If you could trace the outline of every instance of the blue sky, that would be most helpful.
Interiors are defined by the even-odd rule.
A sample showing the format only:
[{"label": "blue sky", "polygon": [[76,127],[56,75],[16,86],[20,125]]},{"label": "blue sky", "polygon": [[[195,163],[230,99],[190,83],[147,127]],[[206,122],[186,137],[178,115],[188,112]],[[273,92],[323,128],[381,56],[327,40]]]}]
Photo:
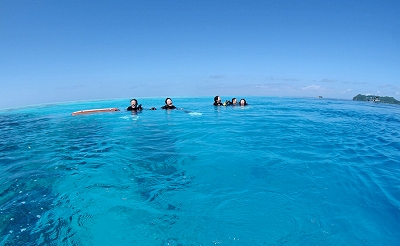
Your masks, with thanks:
[{"label": "blue sky", "polygon": [[400,100],[400,1],[305,0],[299,1],[272,0],[252,1],[221,0],[203,1],[180,0],[136,1],[44,1],[2,0],[0,4],[0,108],[5,108],[46,103],[81,100],[140,97],[189,96],[260,96],[315,97],[321,95],[325,97],[350,99],[359,93],[394,97]]}]

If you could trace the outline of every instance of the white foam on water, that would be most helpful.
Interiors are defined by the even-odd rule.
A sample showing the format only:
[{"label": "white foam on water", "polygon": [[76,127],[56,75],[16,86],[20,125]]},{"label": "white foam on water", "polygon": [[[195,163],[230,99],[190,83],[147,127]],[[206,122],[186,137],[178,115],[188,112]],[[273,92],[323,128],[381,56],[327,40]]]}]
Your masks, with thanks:
[{"label": "white foam on water", "polygon": [[202,114],[203,113],[194,112],[190,112],[189,115],[194,116],[201,116]]},{"label": "white foam on water", "polygon": [[123,116],[118,118],[129,121],[131,120],[136,121],[139,119],[139,116],[133,115],[129,116]]}]

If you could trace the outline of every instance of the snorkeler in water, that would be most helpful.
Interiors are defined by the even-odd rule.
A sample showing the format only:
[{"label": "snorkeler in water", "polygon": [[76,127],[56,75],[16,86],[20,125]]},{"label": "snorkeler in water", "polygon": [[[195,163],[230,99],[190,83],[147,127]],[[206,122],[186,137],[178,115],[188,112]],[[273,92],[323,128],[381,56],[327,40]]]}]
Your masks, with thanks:
[{"label": "snorkeler in water", "polygon": [[214,101],[213,105],[216,106],[225,106],[221,103],[221,99],[218,95],[214,97]]},{"label": "snorkeler in water", "polygon": [[168,109],[166,110],[171,109],[176,109],[176,108],[173,104],[173,102],[171,98],[166,98],[165,101],[165,105],[160,108],[164,109]]},{"label": "snorkeler in water", "polygon": [[245,99],[240,99],[239,104],[240,106],[244,106],[248,105]]},{"label": "snorkeler in water", "polygon": [[140,105],[137,105],[137,103],[138,103],[136,99],[131,99],[130,101],[130,105],[127,109],[127,111],[139,111],[143,110],[141,103]]},{"label": "snorkeler in water", "polygon": [[[142,111],[143,109],[141,104],[137,105],[137,103],[138,103],[136,99],[131,99],[130,102],[131,105],[127,108],[127,111],[131,111],[135,112]],[[150,110],[157,110],[155,109],[157,108],[154,107],[150,108]]]},{"label": "snorkeler in water", "polygon": [[232,101],[227,100],[227,101],[224,102],[226,103],[223,103],[223,106],[236,106],[237,104],[237,99],[236,98],[232,98]]}]

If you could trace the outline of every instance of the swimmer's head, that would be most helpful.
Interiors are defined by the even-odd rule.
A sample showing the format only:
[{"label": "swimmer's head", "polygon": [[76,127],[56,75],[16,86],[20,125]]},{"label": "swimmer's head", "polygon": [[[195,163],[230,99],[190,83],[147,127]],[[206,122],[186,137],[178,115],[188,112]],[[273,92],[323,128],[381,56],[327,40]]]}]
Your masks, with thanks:
[{"label": "swimmer's head", "polygon": [[245,99],[240,99],[239,105],[242,106],[243,106],[247,105],[247,103]]},{"label": "swimmer's head", "polygon": [[137,104],[137,100],[135,99],[131,99],[130,102],[130,104],[132,108],[136,108]]},{"label": "swimmer's head", "polygon": [[165,104],[169,106],[172,106],[173,102],[171,98],[166,98],[165,100]]},{"label": "swimmer's head", "polygon": [[219,104],[221,101],[221,99],[218,95],[214,97],[214,102],[218,102]]}]

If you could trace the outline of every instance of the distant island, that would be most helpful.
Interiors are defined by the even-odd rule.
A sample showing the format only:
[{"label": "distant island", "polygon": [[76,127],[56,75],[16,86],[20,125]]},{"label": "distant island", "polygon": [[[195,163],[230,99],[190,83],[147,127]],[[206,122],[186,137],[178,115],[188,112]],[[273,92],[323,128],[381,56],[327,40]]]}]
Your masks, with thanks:
[{"label": "distant island", "polygon": [[357,96],[353,97],[353,100],[358,101],[366,101],[379,102],[393,104],[400,104],[400,101],[399,101],[392,97],[384,97],[372,95],[364,95],[358,94]]}]

